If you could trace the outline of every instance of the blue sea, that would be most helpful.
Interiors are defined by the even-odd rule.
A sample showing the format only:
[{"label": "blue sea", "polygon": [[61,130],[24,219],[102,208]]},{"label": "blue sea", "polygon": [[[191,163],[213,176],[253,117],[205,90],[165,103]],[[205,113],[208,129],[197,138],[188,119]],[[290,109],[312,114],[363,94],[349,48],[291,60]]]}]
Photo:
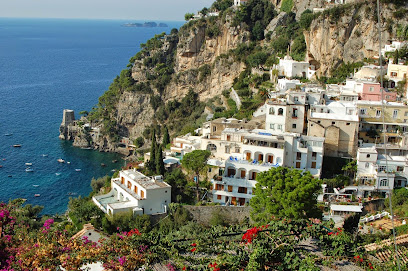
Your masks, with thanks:
[{"label": "blue sea", "polygon": [[[43,213],[50,214],[62,213],[66,211],[69,198],[89,194],[91,179],[112,174],[112,170],[117,169],[124,165],[124,161],[116,154],[74,148],[70,142],[62,141],[58,138],[63,109],[73,109],[78,119],[80,110],[89,110],[98,103],[98,98],[106,91],[113,80],[128,63],[129,59],[139,51],[140,45],[156,34],[164,32],[169,33],[172,28],[179,28],[183,22],[164,22],[170,27],[142,28],[120,26],[131,21],[103,20],[34,19],[0,18],[0,188],[0,201],[18,198],[26,198],[28,204],[44,206]],[[32,163],[33,172],[26,172],[26,163]],[[60,158],[70,162],[62,164],[56,161]],[[21,144],[20,148],[12,147],[16,144]],[[101,168],[101,163],[108,165]]]}]

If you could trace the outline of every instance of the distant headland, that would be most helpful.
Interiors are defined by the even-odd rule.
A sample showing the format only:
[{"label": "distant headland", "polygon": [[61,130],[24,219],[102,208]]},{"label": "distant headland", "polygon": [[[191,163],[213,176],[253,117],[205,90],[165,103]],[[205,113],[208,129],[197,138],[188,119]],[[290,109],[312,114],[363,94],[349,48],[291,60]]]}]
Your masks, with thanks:
[{"label": "distant headland", "polygon": [[130,27],[168,27],[168,25],[164,23],[158,23],[158,24],[155,22],[147,22],[143,23],[126,23],[121,26]]}]

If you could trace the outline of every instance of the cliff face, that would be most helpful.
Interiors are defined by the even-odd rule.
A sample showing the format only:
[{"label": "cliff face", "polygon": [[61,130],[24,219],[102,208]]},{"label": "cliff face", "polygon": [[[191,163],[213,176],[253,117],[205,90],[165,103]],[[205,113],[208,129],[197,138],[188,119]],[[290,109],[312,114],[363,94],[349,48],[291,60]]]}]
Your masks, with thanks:
[{"label": "cliff face", "polygon": [[[141,52],[136,55],[129,75],[123,74],[113,83],[120,86],[103,98],[103,106],[95,120],[89,121],[91,127],[99,127],[103,135],[90,139],[86,130],[80,131],[63,127],[61,138],[73,140],[75,145],[86,147],[88,142],[94,148],[103,151],[120,151],[124,143],[116,144],[112,138],[116,135],[116,141],[123,137],[131,138],[127,144],[141,135],[145,129],[156,121],[155,114],[159,112],[157,104],[162,105],[173,99],[180,101],[192,88],[202,102],[219,94],[232,87],[234,81],[245,68],[245,64],[239,61],[229,52],[240,44],[249,42],[248,26],[244,24],[233,26],[233,17],[237,9],[232,9],[221,17],[209,18],[187,23],[176,33],[158,37],[144,45]],[[378,55],[379,40],[376,19],[376,8],[371,4],[350,4],[346,5],[337,5],[335,11],[325,11],[314,19],[308,29],[304,33],[307,48],[306,59],[316,66],[318,75],[330,76],[330,71],[344,62],[355,62]],[[390,31],[382,31],[382,40],[383,44],[395,35],[395,27],[389,27],[391,23],[407,24],[406,20],[392,21],[393,9],[387,7],[382,10],[383,23],[382,28]],[[306,9],[334,7],[323,0],[293,0],[292,11],[296,12],[296,19],[299,20],[301,13]],[[265,34],[270,32],[272,38],[279,37],[277,27],[282,25],[289,15],[281,11],[266,27]],[[257,42],[258,47],[268,48],[268,40]],[[279,0],[271,0],[278,10],[283,3]],[[106,127],[114,127],[114,134],[109,136]]]},{"label": "cliff face", "polygon": [[[324,14],[315,19],[310,26],[310,30],[304,32],[307,49],[307,60],[316,66],[318,75],[330,76],[331,69],[335,68],[344,62],[356,62],[361,61],[365,58],[372,58],[379,55],[379,39],[377,19],[375,6],[369,5],[351,5],[338,15],[335,14],[326,16]],[[381,34],[382,47],[396,35],[393,31],[386,31],[388,23],[385,18],[393,18],[392,10],[384,7],[381,11],[382,23],[381,27],[383,30]],[[396,23],[394,19],[391,22]]]}]

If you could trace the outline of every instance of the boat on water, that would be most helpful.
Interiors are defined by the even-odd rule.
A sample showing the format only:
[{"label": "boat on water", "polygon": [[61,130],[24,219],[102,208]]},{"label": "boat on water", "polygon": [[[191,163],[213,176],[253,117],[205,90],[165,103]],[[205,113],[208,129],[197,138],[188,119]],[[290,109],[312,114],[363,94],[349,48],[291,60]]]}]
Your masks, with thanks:
[{"label": "boat on water", "polygon": [[7,133],[3,135],[7,136],[12,136],[14,134],[10,133]]},{"label": "boat on water", "polygon": [[117,163],[119,161],[115,159],[116,160],[112,160],[112,163]]},{"label": "boat on water", "polygon": [[70,164],[72,162],[68,161],[67,164]]},{"label": "boat on water", "polygon": [[65,160],[64,160],[60,158],[56,160],[60,163],[65,163]]},{"label": "boat on water", "polygon": [[33,185],[33,187],[38,187],[40,185]]},{"label": "boat on water", "polygon": [[101,162],[101,167],[106,167],[106,164],[102,163]]},{"label": "boat on water", "polygon": [[35,170],[31,168],[26,168],[25,171],[28,172],[32,172]]},{"label": "boat on water", "polygon": [[42,157],[47,157],[49,155],[47,154],[42,154]]},{"label": "boat on water", "polygon": [[80,169],[75,169],[75,171],[79,172],[80,171],[82,170]]},{"label": "boat on water", "polygon": [[1,168],[4,166],[0,165],[0,169]]},{"label": "boat on water", "polygon": [[37,197],[40,197],[40,194],[36,194],[33,196]]},{"label": "boat on water", "polygon": [[16,148],[21,147],[21,144],[16,144],[12,145],[12,146]]},{"label": "boat on water", "polygon": [[28,163],[30,162],[24,164],[27,166],[32,166],[32,163]]},{"label": "boat on water", "polygon": [[61,175],[62,174],[58,172],[54,174],[56,175],[57,176]]}]

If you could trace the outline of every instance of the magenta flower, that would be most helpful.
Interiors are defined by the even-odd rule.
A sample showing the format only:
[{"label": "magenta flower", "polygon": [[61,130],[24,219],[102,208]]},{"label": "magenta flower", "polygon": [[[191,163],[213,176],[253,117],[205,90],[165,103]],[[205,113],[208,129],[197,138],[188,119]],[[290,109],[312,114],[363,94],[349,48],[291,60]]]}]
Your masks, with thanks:
[{"label": "magenta flower", "polygon": [[118,260],[121,266],[123,266],[124,265],[126,261],[126,257],[124,255],[122,258],[121,256]]}]

